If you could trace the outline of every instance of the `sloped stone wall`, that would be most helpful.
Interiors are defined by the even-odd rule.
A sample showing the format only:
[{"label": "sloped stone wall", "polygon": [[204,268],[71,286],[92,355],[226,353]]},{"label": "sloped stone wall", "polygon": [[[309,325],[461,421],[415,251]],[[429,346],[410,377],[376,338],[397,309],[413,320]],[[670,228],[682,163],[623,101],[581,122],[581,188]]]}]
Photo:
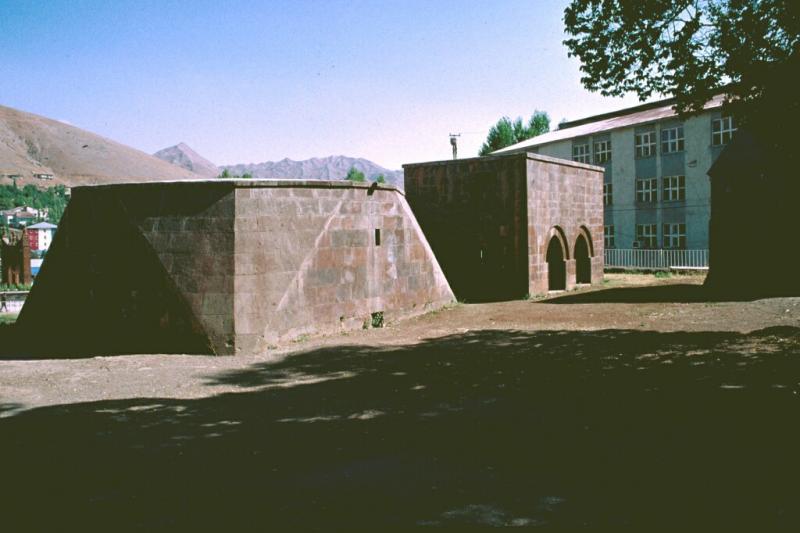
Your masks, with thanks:
[{"label": "sloped stone wall", "polygon": [[454,301],[453,295],[401,192],[393,188],[338,182],[213,180],[205,182],[150,183],[75,188],[61,226],[18,323],[22,329],[35,324],[49,323],[60,348],[89,355],[99,352],[178,352],[228,354],[265,350],[273,343],[303,335],[340,331],[424,312]]}]

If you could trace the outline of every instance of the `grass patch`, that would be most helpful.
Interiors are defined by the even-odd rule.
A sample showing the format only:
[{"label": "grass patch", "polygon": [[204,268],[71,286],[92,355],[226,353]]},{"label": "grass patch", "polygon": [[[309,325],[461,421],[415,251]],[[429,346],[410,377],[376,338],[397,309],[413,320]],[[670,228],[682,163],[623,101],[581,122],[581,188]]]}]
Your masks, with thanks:
[{"label": "grass patch", "polygon": [[10,325],[15,323],[17,319],[18,315],[16,314],[0,314],[0,325]]}]

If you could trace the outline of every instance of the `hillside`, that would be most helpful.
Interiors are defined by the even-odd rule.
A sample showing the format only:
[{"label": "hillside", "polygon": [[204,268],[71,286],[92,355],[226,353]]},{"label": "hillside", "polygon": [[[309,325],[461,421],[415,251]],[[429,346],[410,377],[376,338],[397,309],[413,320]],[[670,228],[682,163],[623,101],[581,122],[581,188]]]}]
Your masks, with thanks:
[{"label": "hillside", "polygon": [[[137,150],[65,123],[6,107],[0,105],[0,184],[12,184],[11,176],[21,176],[16,180],[19,187],[30,183],[38,185],[64,184],[68,186],[125,181],[153,181],[202,178],[199,175]],[[52,174],[55,178],[51,181],[45,181],[35,178],[33,174]]]},{"label": "hillside", "polygon": [[205,178],[214,178],[220,174],[220,169],[210,161],[204,158],[183,142],[174,146],[163,149],[153,154],[157,158],[195,173]]},{"label": "hillside", "polygon": [[339,180],[344,178],[350,168],[354,167],[365,174],[369,180],[373,180],[380,174],[384,174],[387,183],[403,188],[403,172],[399,170],[389,170],[366,159],[343,156],[330,156],[322,158],[312,158],[307,160],[295,161],[287,158],[276,162],[267,162],[255,164],[241,164],[220,166],[221,169],[226,169],[231,173],[236,175],[251,174],[253,178],[268,179]]}]

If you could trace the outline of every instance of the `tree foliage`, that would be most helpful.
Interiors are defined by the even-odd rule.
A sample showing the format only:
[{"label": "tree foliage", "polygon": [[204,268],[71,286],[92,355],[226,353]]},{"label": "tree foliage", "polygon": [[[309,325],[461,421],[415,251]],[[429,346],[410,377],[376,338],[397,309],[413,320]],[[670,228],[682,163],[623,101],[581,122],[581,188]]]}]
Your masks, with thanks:
[{"label": "tree foliage", "polygon": [[386,183],[386,179],[383,173],[380,174],[379,173],[375,180],[375,183],[381,184],[385,184]]},{"label": "tree foliage", "polygon": [[217,177],[219,179],[252,179],[253,177],[251,173],[247,172],[240,176],[240,175],[236,174],[232,174],[228,169],[224,169]]},{"label": "tree foliage", "polygon": [[62,216],[68,202],[65,185],[57,185],[53,187],[42,189],[30,184],[20,188],[15,185],[0,185],[0,210],[10,209],[14,207],[25,206],[40,209],[47,209],[48,213],[46,220],[52,223],[57,224]]},{"label": "tree foliage", "polygon": [[351,167],[346,175],[345,180],[356,182],[365,182],[366,180],[365,174],[354,167]]},{"label": "tree foliage", "polygon": [[523,123],[523,119],[520,117],[513,121],[507,116],[502,117],[489,131],[486,140],[482,145],[479,151],[479,156],[485,156],[492,152],[517,143],[549,131],[550,119],[546,112],[536,110],[527,123]]},{"label": "tree foliage", "polygon": [[755,118],[773,101],[789,95],[781,86],[787,85],[787,76],[796,75],[800,24],[800,2],[792,0],[573,0],[564,13],[565,30],[570,37],[564,41],[571,55],[579,58],[582,64],[582,82],[587,89],[611,97],[633,92],[643,100],[657,94],[676,97],[676,110],[682,114],[699,112],[712,96],[722,93],[742,123]]}]

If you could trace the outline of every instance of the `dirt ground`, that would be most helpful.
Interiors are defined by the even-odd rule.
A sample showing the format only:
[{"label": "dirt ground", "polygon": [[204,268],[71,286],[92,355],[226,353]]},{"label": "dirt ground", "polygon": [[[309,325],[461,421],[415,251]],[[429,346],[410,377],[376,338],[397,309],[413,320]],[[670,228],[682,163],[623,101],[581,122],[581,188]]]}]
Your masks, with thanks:
[{"label": "dirt ground", "polygon": [[314,338],[301,337],[263,354],[228,357],[217,357],[150,354],[102,357],[86,359],[0,360],[0,418],[36,406],[147,396],[174,398],[195,398],[242,389],[221,384],[209,386],[206,379],[209,374],[246,368],[254,364],[279,361],[291,355],[324,347],[359,345],[376,347],[413,345],[426,340],[477,331],[496,330],[529,332],[554,331],[626,330],[668,332],[750,332],[774,326],[800,327],[800,298],[773,298],[750,301],[705,301],[702,289],[703,275],[672,275],[662,278],[647,274],[608,273],[603,285],[554,294],[547,298],[476,304],[461,304],[375,329],[356,331]]},{"label": "dirt ground", "polygon": [[291,342],[265,354],[231,357],[136,355],[64,360],[0,360],[0,457],[4,458],[0,499],[5,508],[2,521],[13,529],[154,530],[202,528],[352,529],[418,526],[537,526],[704,530],[792,528],[800,527],[800,430],[800,297],[711,302],[701,287],[702,276],[608,275],[604,286],[556,294],[547,299],[460,305],[381,328]]}]

